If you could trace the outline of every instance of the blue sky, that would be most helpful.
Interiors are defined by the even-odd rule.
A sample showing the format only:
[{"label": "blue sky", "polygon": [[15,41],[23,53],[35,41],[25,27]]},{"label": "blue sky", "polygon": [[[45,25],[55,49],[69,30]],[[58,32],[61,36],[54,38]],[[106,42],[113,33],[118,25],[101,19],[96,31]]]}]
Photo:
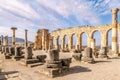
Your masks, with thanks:
[{"label": "blue sky", "polygon": [[[111,9],[114,8],[120,8],[120,0],[0,0],[0,34],[11,36],[12,35],[12,31],[9,29],[13,26],[17,27],[18,29],[16,33],[16,36],[22,38],[24,38],[24,29],[28,29],[28,36],[29,40],[34,41],[35,36],[38,29],[44,28],[48,28],[50,31],[55,30],[59,28],[64,28],[77,26],[88,25],[93,25],[93,26],[105,24],[111,24]],[[119,16],[120,16],[120,12],[119,11]],[[120,18],[119,17],[119,22],[120,20]]]}]

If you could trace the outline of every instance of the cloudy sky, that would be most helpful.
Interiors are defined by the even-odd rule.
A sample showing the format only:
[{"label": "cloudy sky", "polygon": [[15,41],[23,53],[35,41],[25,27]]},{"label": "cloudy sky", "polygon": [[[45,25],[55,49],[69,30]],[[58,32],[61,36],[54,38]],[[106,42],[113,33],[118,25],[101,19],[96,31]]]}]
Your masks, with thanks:
[{"label": "cloudy sky", "polygon": [[[120,8],[120,0],[0,0],[0,35],[6,35],[11,36],[12,32],[10,29],[10,28],[14,26],[18,28],[16,35],[17,37],[24,38],[24,29],[28,29],[28,36],[29,40],[34,41],[35,36],[38,29],[44,28],[48,28],[51,31],[55,30],[59,28],[64,28],[77,26],[88,25],[93,25],[93,26],[105,24],[111,24],[111,9],[114,8]],[[120,22],[120,17],[119,19]],[[119,15],[120,16],[120,12]]]}]

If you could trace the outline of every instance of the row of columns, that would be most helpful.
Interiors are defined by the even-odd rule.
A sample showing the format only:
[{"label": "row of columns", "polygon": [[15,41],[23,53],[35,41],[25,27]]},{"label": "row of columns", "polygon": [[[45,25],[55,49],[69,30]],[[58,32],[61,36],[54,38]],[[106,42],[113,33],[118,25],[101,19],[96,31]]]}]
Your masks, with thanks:
[{"label": "row of columns", "polygon": [[[78,36],[77,34],[76,41],[75,49],[80,50],[82,49],[82,39],[80,35]],[[87,47],[93,47],[94,49],[95,45],[95,39],[94,38],[88,37],[88,42]],[[73,41],[72,36],[68,36],[68,48],[69,50],[73,49]],[[107,45],[107,38],[106,37],[102,37],[101,46],[102,47],[106,47]],[[66,45],[65,44],[65,40],[63,37],[61,40],[61,49],[64,49]],[[55,38],[54,42],[55,41],[54,47],[55,45],[55,48],[59,48],[59,44],[57,43],[59,43],[58,38]],[[106,36],[106,35],[105,34],[105,36]],[[52,44],[53,46],[53,43]]]},{"label": "row of columns", "polygon": [[[118,52],[118,48],[117,43],[118,35],[117,37],[118,33],[119,30],[119,41],[120,39],[120,27],[118,31],[118,21],[117,17],[118,19],[117,14],[119,10],[118,8],[114,8],[116,9],[112,9],[112,50],[116,55]],[[107,36],[107,34],[102,34],[102,38],[101,36],[102,40],[101,43],[101,47],[107,47],[108,43]],[[93,48],[94,50],[95,46],[95,39],[91,38],[93,37],[88,36],[88,45],[86,46]],[[77,38],[76,43],[77,41],[76,45],[76,49],[77,49],[81,50],[82,46],[81,37],[80,35],[77,35]],[[72,39],[73,41],[72,36],[73,35],[69,36],[68,37],[69,41],[68,39],[68,47],[71,51],[72,47],[73,43],[72,45],[73,42]],[[58,48],[58,40],[56,37],[55,42],[55,48]],[[64,48],[65,41],[63,38],[62,40],[62,44],[61,42],[62,48],[63,50]],[[119,52],[120,50],[120,40],[119,42]]]},{"label": "row of columns", "polygon": [[[1,40],[1,45],[6,46],[8,45],[8,36],[3,37],[3,35],[1,35],[1,39],[0,42]],[[15,41],[16,43],[15,36],[15,31],[18,29],[15,27],[13,27],[11,28],[13,32],[12,35],[12,46],[15,47]],[[27,40],[27,31],[29,31],[25,29],[25,47],[29,46],[28,45]]]}]

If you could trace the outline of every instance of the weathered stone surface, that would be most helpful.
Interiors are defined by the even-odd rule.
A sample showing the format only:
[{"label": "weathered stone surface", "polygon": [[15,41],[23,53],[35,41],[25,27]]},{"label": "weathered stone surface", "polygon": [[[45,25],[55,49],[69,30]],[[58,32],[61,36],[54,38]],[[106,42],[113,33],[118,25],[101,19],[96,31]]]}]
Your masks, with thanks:
[{"label": "weathered stone surface", "polygon": [[45,62],[45,58],[48,56],[44,55],[37,55],[36,58],[39,59],[40,62]]},{"label": "weathered stone surface", "polygon": [[80,53],[74,53],[72,56],[75,60],[80,61],[81,61],[82,54]]},{"label": "weathered stone surface", "polygon": [[62,62],[59,60],[58,61],[46,60],[46,63],[49,64],[57,64]]},{"label": "weathered stone surface", "polygon": [[101,58],[107,58],[108,57],[107,54],[107,47],[102,47],[99,53],[98,57]]},{"label": "weathered stone surface", "polygon": [[43,68],[43,69],[39,71],[39,72],[48,76],[49,77],[53,77],[51,78],[59,76],[61,73],[60,69],[58,68],[51,68],[53,69],[49,68],[51,69],[47,68]]},{"label": "weathered stone surface", "polygon": [[25,59],[32,59],[33,53],[32,52],[32,48],[30,47],[26,47],[25,50]]},{"label": "weathered stone surface", "polygon": [[9,54],[14,55],[15,55],[15,47],[9,47]]},{"label": "weathered stone surface", "polygon": [[56,49],[51,49],[48,54],[49,54],[49,56],[50,60],[54,61],[58,61],[59,59],[59,51]]},{"label": "weathered stone surface", "polygon": [[94,60],[92,56],[92,48],[88,47],[84,49],[86,50],[82,53],[82,56],[81,60],[85,62],[92,63],[94,62]]}]

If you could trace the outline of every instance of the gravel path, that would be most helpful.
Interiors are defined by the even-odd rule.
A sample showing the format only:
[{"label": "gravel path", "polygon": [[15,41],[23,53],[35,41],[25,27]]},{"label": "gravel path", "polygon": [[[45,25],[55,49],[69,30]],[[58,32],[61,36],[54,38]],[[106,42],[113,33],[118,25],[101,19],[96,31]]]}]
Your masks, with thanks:
[{"label": "gravel path", "polygon": [[[4,70],[0,75],[0,79],[1,80],[4,80],[2,79],[1,78],[3,77],[7,79],[4,79],[5,80],[120,80],[120,59],[96,59],[95,58],[96,62],[95,64],[91,64],[85,63],[77,62],[73,60],[71,64],[70,71],[66,73],[61,75],[60,77],[54,78],[50,78],[45,76],[38,73],[37,70],[38,70],[43,66],[32,67],[34,68],[29,68],[20,64],[19,65],[19,61],[6,60],[2,61],[1,65],[3,70]],[[62,53],[60,54],[61,58],[67,57],[71,57],[71,54],[67,53]],[[2,57],[4,56],[0,55],[0,62],[3,58]],[[7,77],[5,76],[6,74],[7,76]],[[37,52],[36,53],[37,55]]]}]

